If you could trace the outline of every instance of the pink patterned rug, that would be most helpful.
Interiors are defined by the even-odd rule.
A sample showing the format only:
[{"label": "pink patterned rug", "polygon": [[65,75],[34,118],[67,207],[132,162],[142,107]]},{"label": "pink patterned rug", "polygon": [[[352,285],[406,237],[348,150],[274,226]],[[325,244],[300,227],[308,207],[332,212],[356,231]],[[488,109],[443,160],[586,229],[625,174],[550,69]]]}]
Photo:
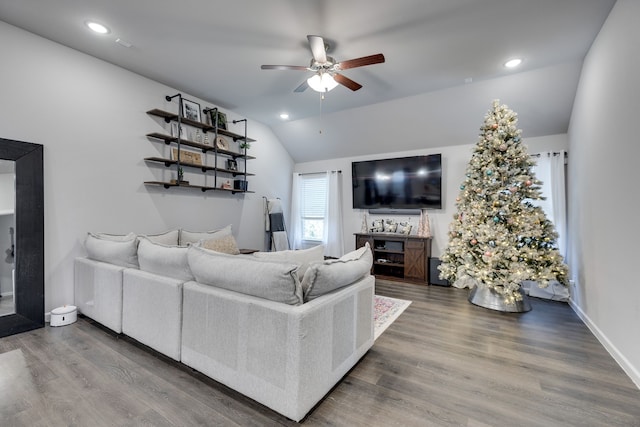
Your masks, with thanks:
[{"label": "pink patterned rug", "polygon": [[374,339],[377,339],[402,313],[411,303],[411,301],[375,295],[374,298]]}]

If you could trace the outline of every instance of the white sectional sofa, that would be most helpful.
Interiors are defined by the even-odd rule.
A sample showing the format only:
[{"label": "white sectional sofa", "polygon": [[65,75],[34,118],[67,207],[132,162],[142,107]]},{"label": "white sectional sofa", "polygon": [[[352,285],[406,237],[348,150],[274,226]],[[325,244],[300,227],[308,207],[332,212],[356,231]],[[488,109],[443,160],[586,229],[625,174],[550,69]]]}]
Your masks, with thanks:
[{"label": "white sectional sofa", "polygon": [[[160,244],[147,239],[135,239],[139,267],[132,266],[131,238],[114,244],[106,237],[105,251],[95,250],[99,236],[89,236],[86,245],[89,258],[77,258],[75,262],[75,303],[80,312],[118,333],[122,333],[226,385],[295,421],[300,421],[373,345],[373,314],[374,278],[369,274],[372,261],[371,250],[366,246],[337,260],[323,261],[322,248],[303,251],[288,251],[255,255],[230,255],[206,249],[208,243],[221,237],[207,234],[197,244],[186,247]],[[224,239],[228,244],[230,229]],[[122,252],[113,249],[122,246]]]}]

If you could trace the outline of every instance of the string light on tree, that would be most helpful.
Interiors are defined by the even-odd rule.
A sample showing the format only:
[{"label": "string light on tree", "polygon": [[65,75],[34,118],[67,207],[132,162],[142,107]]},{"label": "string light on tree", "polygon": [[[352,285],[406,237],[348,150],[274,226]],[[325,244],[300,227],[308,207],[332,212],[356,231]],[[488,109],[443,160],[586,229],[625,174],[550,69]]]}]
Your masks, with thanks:
[{"label": "string light on tree", "polygon": [[521,131],[517,127],[517,114],[496,100],[486,115],[477,144],[467,167],[466,174],[456,201],[457,210],[449,227],[449,241],[442,258],[440,277],[453,283],[470,281],[480,287],[487,287],[504,296],[505,301],[521,301],[520,285],[523,280],[536,280],[541,287],[545,287],[554,279],[566,286],[568,270],[556,246],[557,232],[541,208],[533,205],[530,200],[541,199],[540,184],[533,172],[534,160],[528,155],[526,146],[521,143]]}]

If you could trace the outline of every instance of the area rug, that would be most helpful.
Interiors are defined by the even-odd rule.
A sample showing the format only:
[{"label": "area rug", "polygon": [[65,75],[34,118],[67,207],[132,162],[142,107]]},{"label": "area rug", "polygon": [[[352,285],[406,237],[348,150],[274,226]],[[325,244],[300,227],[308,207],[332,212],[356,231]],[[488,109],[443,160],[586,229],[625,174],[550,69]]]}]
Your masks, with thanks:
[{"label": "area rug", "polygon": [[375,295],[374,306],[374,340],[378,338],[402,313],[411,303],[411,301]]}]

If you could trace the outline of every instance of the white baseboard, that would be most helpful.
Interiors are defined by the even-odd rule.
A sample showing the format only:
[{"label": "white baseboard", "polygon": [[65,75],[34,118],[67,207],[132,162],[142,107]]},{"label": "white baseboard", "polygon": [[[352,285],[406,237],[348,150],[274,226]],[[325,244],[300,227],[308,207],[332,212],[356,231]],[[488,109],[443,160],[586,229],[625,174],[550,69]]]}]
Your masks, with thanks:
[{"label": "white baseboard", "polygon": [[2,297],[6,297],[13,296],[13,292],[9,292],[1,293],[0,291],[0,296]]},{"label": "white baseboard", "polygon": [[626,357],[620,353],[616,347],[596,325],[592,321],[572,299],[570,299],[569,304],[574,311],[587,326],[590,330],[629,377],[636,386],[640,389],[640,371],[630,363]]}]

